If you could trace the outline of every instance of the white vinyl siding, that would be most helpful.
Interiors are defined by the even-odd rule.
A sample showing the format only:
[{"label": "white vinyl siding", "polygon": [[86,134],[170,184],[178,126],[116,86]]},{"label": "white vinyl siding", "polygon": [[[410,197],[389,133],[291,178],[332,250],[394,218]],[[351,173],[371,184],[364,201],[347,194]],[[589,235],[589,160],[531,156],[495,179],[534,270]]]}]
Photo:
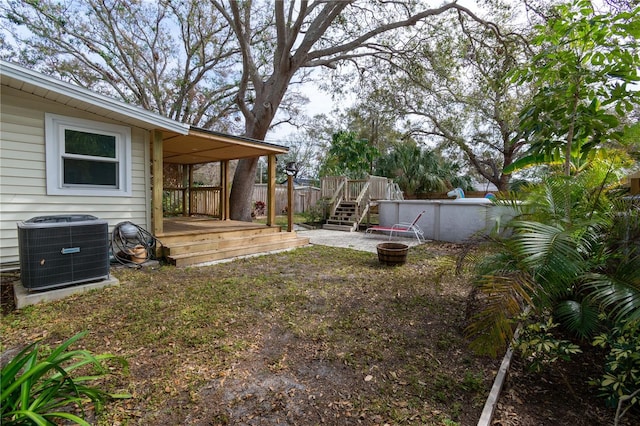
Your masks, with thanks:
[{"label": "white vinyl siding", "polygon": [[108,221],[111,228],[121,221],[129,221],[150,230],[150,178],[149,131],[131,126],[131,190],[129,196],[104,197],[59,195],[47,196],[45,136],[45,113],[53,113],[86,120],[101,121],[122,125],[112,120],[106,120],[99,116],[76,110],[2,85],[0,117],[0,264],[18,262],[17,222],[24,221],[37,216],[65,214],[89,214]]}]

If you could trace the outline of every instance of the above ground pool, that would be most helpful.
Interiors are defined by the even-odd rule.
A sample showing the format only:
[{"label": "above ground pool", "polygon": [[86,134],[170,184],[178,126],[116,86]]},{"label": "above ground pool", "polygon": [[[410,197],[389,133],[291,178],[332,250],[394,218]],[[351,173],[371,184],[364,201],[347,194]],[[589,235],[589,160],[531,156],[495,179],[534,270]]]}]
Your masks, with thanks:
[{"label": "above ground pool", "polygon": [[487,234],[499,223],[504,224],[513,214],[513,210],[508,207],[495,205],[490,198],[458,198],[456,199],[430,200],[399,200],[379,201],[379,219],[380,225],[389,227],[399,222],[411,222],[421,211],[425,211],[417,224],[422,230],[426,239],[453,242],[462,242],[476,234]]}]

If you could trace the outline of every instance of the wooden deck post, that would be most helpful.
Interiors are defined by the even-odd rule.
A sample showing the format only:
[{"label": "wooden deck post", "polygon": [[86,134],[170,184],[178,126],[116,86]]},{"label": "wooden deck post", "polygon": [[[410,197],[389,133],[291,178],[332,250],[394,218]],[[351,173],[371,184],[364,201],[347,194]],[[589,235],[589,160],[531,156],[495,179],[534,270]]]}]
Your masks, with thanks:
[{"label": "wooden deck post", "polygon": [[276,155],[268,155],[268,176],[267,207],[267,226],[275,226],[276,208]]},{"label": "wooden deck post", "polygon": [[162,132],[159,130],[153,130],[151,133],[152,155],[152,227],[154,235],[159,235],[163,233],[163,205],[162,201],[163,195],[163,147]]},{"label": "wooden deck post", "polygon": [[230,220],[230,214],[229,197],[230,193],[229,188],[229,160],[220,161],[221,190],[221,194],[220,207],[221,220]]},{"label": "wooden deck post", "polygon": [[191,208],[191,196],[192,174],[192,169],[191,165],[182,165],[181,169],[182,179],[181,185],[183,189],[182,194],[182,203],[183,216],[187,217],[192,215]]},{"label": "wooden deck post", "polygon": [[293,175],[288,174],[287,179],[287,212],[288,222],[287,231],[292,233],[293,229],[293,212],[294,208],[293,197]]}]

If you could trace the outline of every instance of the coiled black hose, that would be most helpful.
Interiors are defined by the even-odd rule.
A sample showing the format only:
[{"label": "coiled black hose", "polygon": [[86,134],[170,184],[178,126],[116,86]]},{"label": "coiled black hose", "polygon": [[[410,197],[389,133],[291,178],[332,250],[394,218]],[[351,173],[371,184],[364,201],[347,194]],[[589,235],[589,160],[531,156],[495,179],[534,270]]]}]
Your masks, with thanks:
[{"label": "coiled black hose", "polygon": [[154,257],[157,240],[153,235],[141,227],[130,222],[126,221],[117,224],[112,231],[110,248],[114,260],[123,265],[131,267],[139,267]]}]

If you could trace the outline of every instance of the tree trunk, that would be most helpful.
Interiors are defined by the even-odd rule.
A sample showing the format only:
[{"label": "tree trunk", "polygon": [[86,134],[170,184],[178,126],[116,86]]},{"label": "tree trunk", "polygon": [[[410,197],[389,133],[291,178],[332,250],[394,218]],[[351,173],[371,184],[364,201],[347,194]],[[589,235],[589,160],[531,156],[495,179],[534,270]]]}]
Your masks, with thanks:
[{"label": "tree trunk", "polygon": [[[252,209],[251,203],[258,163],[259,158],[240,159],[234,175],[230,196],[230,219],[235,220],[250,222],[252,221],[251,213]],[[257,100],[255,104],[245,128],[245,136],[258,140],[264,140],[270,124],[287,87],[288,80],[284,80],[279,86],[269,85],[265,85],[269,90],[265,90],[262,94],[257,96]]]},{"label": "tree trunk", "polygon": [[239,160],[234,176],[230,197],[230,219],[251,222],[251,203],[254,186],[254,179],[258,163],[258,158],[252,158],[250,159],[243,159]]},{"label": "tree trunk", "polygon": [[508,191],[509,187],[510,179],[510,175],[506,174],[501,174],[500,178],[496,185],[498,189],[498,191],[503,192]]}]

